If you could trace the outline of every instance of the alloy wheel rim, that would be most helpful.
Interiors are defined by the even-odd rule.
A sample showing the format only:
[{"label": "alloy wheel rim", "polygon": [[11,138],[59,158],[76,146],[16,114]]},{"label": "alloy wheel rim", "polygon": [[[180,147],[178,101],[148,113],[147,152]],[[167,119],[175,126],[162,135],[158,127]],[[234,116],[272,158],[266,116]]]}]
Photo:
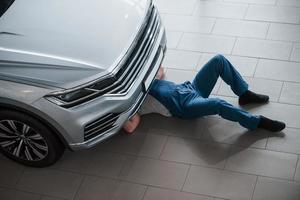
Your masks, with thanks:
[{"label": "alloy wheel rim", "polygon": [[45,158],[48,154],[48,146],[44,138],[36,131],[28,125],[22,122],[15,120],[0,120],[0,145],[2,149],[11,155],[23,160],[30,161],[39,161]]}]

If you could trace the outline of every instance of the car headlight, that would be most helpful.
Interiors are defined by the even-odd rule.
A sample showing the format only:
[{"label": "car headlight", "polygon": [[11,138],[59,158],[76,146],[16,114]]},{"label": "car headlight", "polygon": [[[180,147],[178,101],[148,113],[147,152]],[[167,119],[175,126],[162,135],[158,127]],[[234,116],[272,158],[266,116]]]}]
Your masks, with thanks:
[{"label": "car headlight", "polygon": [[53,103],[54,103],[60,106],[68,108],[79,104],[90,100],[108,93],[116,80],[116,78],[114,77],[110,77],[103,80],[84,86],[77,89],[63,91],[50,94],[44,97]]}]

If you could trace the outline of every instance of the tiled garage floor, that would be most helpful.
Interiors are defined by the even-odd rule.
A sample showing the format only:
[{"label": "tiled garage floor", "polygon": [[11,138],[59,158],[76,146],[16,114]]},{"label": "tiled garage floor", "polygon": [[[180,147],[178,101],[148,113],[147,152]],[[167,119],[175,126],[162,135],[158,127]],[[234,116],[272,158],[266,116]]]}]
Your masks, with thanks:
[{"label": "tiled garage floor", "polygon": [[[47,169],[38,169],[26,168],[0,156],[0,200],[57,200],[61,199],[90,200],[208,200],[218,199],[244,200],[300,200],[300,164],[299,160],[300,150],[300,0],[157,0],[167,31],[169,49],[164,64],[167,78],[177,82],[191,79],[206,61],[217,53],[222,53],[231,60],[249,83],[253,90],[271,95],[271,102],[265,106],[247,107],[249,111],[286,121],[288,128],[284,130],[285,138],[262,131],[248,132],[236,124],[214,117],[187,121],[151,115],[143,117],[142,124],[134,135],[120,134],[94,149],[75,153],[67,152],[57,164]],[[237,99],[223,82],[219,81],[213,93],[237,105]]]}]

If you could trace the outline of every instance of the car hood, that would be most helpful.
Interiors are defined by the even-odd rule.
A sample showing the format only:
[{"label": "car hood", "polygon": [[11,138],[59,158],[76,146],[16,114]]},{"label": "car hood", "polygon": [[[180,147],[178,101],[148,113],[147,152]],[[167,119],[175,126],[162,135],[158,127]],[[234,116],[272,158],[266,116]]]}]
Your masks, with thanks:
[{"label": "car hood", "polygon": [[134,40],[144,21],[149,5],[149,0],[63,0],[28,0],[24,1],[15,1],[7,11],[0,19],[0,79],[12,79],[16,81],[28,82],[36,84],[40,84],[64,88],[71,88],[98,78],[112,71],[124,56]]}]

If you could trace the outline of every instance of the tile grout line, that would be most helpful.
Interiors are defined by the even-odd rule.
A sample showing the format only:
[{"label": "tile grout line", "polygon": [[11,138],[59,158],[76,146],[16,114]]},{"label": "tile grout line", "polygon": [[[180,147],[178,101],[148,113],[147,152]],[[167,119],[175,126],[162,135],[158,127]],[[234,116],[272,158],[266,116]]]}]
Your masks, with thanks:
[{"label": "tile grout line", "polygon": [[271,22],[269,22],[266,34],[264,39],[267,40],[268,40],[268,36],[271,25]]},{"label": "tile grout line", "polygon": [[237,44],[239,37],[237,36],[235,36],[235,40],[229,55],[232,56],[233,54],[233,52]]},{"label": "tile grout line", "polygon": [[191,169],[191,164],[189,164],[189,167],[186,174],[184,182],[180,190],[182,193],[183,191],[183,189],[186,183],[187,179],[189,175],[189,173]]},{"label": "tile grout line", "polygon": [[[282,62],[296,63],[299,64],[300,62],[300,61],[292,61],[285,59],[279,59],[263,57],[252,56],[250,55],[246,55],[232,54],[224,53],[221,55],[229,56],[233,56],[247,58],[259,59],[275,61]],[[170,48],[168,49],[174,50],[190,52],[198,53],[209,54],[219,54],[219,52],[211,51],[204,51],[194,50],[186,49],[174,48]],[[245,38],[248,39],[254,39],[252,38]],[[235,38],[231,36],[230,38]],[[293,43],[291,42],[286,42],[289,43]],[[263,38],[262,40],[264,40]]]},{"label": "tile grout line", "polygon": [[232,152],[232,150],[235,146],[234,145],[230,145],[230,147],[229,147],[225,162],[224,163],[223,169],[221,170],[226,171],[227,170],[226,167],[229,159]]},{"label": "tile grout line", "polygon": [[194,72],[198,72],[198,68],[203,57],[203,53],[201,53],[197,61],[196,67],[194,67]]},{"label": "tile grout line", "polygon": [[254,195],[258,181],[258,177],[257,175],[256,179],[253,190],[251,197],[251,200],[253,200]]},{"label": "tile grout line", "polygon": [[[279,42],[288,44],[292,44],[294,42],[300,42],[300,41],[298,41],[292,40],[294,41],[288,40],[272,39],[268,39],[261,37],[254,37],[246,36],[234,35],[216,34],[209,33],[203,32],[184,31],[167,31],[170,32],[185,33],[198,35],[205,36],[213,36],[217,37],[230,38],[232,39],[238,37],[242,39],[257,40],[266,41],[275,42]],[[192,50],[187,50],[190,51],[194,51]],[[183,50],[185,50],[184,48]]]},{"label": "tile grout line", "polygon": [[147,192],[148,192],[149,186],[147,185],[142,197],[141,200],[144,200]]},{"label": "tile grout line", "polygon": [[[255,76],[256,71],[259,60],[260,59],[257,59],[253,75],[250,76],[246,75],[242,75],[242,77],[257,79],[273,81],[278,82],[282,82],[280,83],[284,82],[289,83],[300,84],[300,81],[296,81],[284,80],[271,78],[265,77]],[[198,72],[192,69],[185,69],[170,67],[166,67],[169,69],[173,71],[177,71],[194,72]],[[300,105],[300,104],[296,104],[285,102],[281,104],[294,105]],[[234,96],[226,95],[220,95],[223,96],[233,97]],[[273,101],[271,102],[275,102],[277,101]],[[226,54],[225,58],[227,56]],[[230,56],[229,54],[228,56]]]},{"label": "tile grout line", "polygon": [[[186,32],[181,32],[180,38],[179,39],[175,47],[176,50],[178,50],[178,47],[182,40],[185,33]],[[180,49],[179,48],[179,50],[180,50]]]},{"label": "tile grout line", "polygon": [[81,187],[82,186],[84,181],[85,181],[86,177],[87,176],[89,175],[84,175],[82,178],[82,179],[78,187],[78,188],[75,193],[72,199],[74,200],[77,196]]},{"label": "tile grout line", "polygon": [[163,147],[158,157],[158,160],[160,160],[164,151],[165,151],[166,146],[169,140],[169,136],[167,134],[166,141],[164,143]]},{"label": "tile grout line", "polygon": [[256,62],[255,69],[254,68],[253,78],[256,78],[255,74],[256,76],[256,72],[258,68],[259,63],[261,59],[262,58],[258,58]]},{"label": "tile grout line", "polygon": [[248,2],[247,7],[243,16],[242,20],[246,21],[246,19],[245,19],[248,13],[248,12],[250,5]]},{"label": "tile grout line", "polygon": [[23,177],[26,169],[24,166],[22,169],[22,172],[20,176],[16,182],[15,186],[14,184],[14,189],[17,189],[17,187],[19,183]]},{"label": "tile grout line", "polygon": [[222,199],[226,200],[230,200],[228,199],[224,199],[224,197],[219,197],[206,194],[200,193],[191,192],[185,191],[180,191],[176,189],[170,188],[165,187],[156,185],[145,185],[147,186],[155,188],[163,189],[164,190],[168,190],[176,192],[180,192],[182,193],[195,195],[201,197],[207,197],[215,199],[217,198],[218,199],[222,198],[220,199],[224,200]]},{"label": "tile grout line", "polygon": [[281,100],[282,93],[285,83],[283,80],[281,87],[278,98],[277,99],[277,103],[280,103],[280,98]]},{"label": "tile grout line", "polygon": [[218,18],[215,18],[214,24],[213,25],[209,34],[213,35],[213,31],[216,25]]},{"label": "tile grout line", "polygon": [[296,164],[295,171],[293,176],[293,180],[295,183],[296,179],[295,181],[297,171],[297,167],[300,162],[299,161],[300,157],[298,154],[298,158]]},{"label": "tile grout line", "polygon": [[[236,171],[230,170],[226,170],[228,169],[222,170],[217,168],[202,166],[190,164],[188,165],[193,166],[199,167],[213,169],[217,170],[230,172],[242,175],[247,175],[258,176],[280,180],[292,182],[296,182],[297,184],[297,181],[294,181],[290,179],[288,179],[277,177],[265,176],[263,175],[251,174],[243,172]],[[157,187],[159,188],[166,189],[174,191],[179,191],[176,189],[166,187],[158,186],[150,184],[142,183],[128,180],[124,179],[114,178],[110,177],[106,177],[97,175],[85,174],[85,176],[93,176],[99,178],[107,179],[109,180],[122,181],[130,183],[132,183],[140,185]],[[25,190],[17,190],[20,191],[26,192],[34,194],[43,195],[43,194],[29,192]],[[196,194],[198,193],[187,192],[183,191],[183,192],[188,193]],[[197,194],[199,195],[203,195],[207,196],[208,195],[202,194]],[[176,162],[171,162],[174,163],[178,163]],[[61,170],[59,171],[63,171],[65,170]],[[83,173],[79,173],[77,174],[81,174]],[[155,160],[157,159],[152,159]],[[5,186],[4,188],[6,188]]]},{"label": "tile grout line", "polygon": [[293,52],[295,48],[296,42],[293,42],[292,45],[291,51],[289,55],[289,61],[294,62],[292,61],[291,61]]}]

